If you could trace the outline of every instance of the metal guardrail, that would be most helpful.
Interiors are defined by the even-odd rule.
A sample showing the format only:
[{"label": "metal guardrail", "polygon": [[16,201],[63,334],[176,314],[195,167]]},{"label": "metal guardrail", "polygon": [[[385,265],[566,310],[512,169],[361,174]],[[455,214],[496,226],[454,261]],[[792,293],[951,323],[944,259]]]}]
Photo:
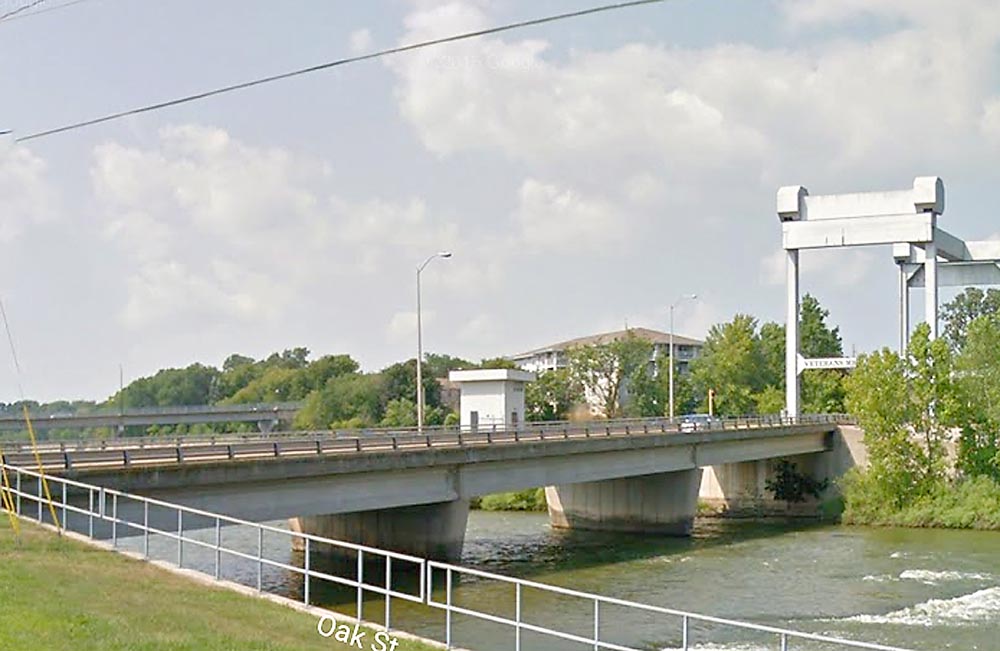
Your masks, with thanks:
[{"label": "metal guardrail", "polygon": [[[304,403],[300,401],[267,403],[245,403],[214,405],[184,405],[161,407],[143,407],[129,408],[123,411],[116,408],[100,408],[84,412],[69,412],[29,413],[30,417],[42,421],[50,418],[73,418],[166,415],[179,415],[216,414],[285,411],[300,409]],[[23,416],[20,411],[16,410],[10,413],[0,412],[0,420],[22,420]]]},{"label": "metal guardrail", "polygon": [[[272,421],[281,418],[287,419],[301,408],[302,402],[286,403],[271,403],[224,405],[206,405],[135,408],[122,411],[108,408],[72,413],[62,412],[29,414],[35,429],[71,429],[93,427],[137,426],[162,424]],[[25,426],[22,414],[10,412],[0,412],[0,429],[8,431],[24,430]]]},{"label": "metal guardrail", "polygon": [[[505,626],[514,631],[513,651],[520,651],[523,632],[585,644],[596,650],[640,651],[644,649],[610,641],[601,630],[601,611],[611,605],[632,612],[679,618],[682,651],[712,640],[698,639],[691,623],[709,624],[750,634],[768,634],[779,651],[795,651],[792,642],[812,642],[824,645],[823,649],[863,649],[871,651],[913,651],[902,648],[751,623],[636,602],[501,575],[323,537],[300,533],[57,477],[48,477],[57,510],[61,511],[61,525],[65,531],[70,512],[86,519],[86,530],[82,534],[95,540],[95,523],[111,524],[111,548],[121,551],[121,531],[138,532],[142,537],[142,556],[148,560],[158,560],[219,579],[222,555],[257,564],[256,589],[264,593],[263,567],[275,567],[302,577],[302,602],[310,606],[316,582],[327,582],[356,590],[355,617],[363,621],[365,591],[384,597],[383,624],[385,630],[392,630],[392,599],[400,599],[445,612],[443,643],[453,649],[456,614]],[[592,615],[593,633],[590,637],[526,620],[524,593],[529,590],[579,600]],[[500,582],[514,587],[513,618],[457,604],[457,587],[462,578]],[[18,517],[43,523],[45,499],[40,474],[22,467],[3,465],[13,482],[10,490]],[[324,545],[358,556],[352,571],[335,575],[310,568],[310,554]],[[301,541],[305,549],[302,566],[266,558],[263,549],[265,532]],[[224,526],[250,527],[257,533],[257,553],[247,553],[224,544],[221,532]],[[213,551],[212,572],[185,566],[185,544]],[[208,542],[191,536],[184,525],[186,516],[214,521],[214,540]],[[418,574],[415,592],[393,588],[393,568],[409,568]],[[157,558],[149,543],[151,534],[177,541],[174,557]],[[177,522],[175,531],[152,527],[149,514],[152,508],[168,511],[168,520]],[[385,570],[374,583],[366,579],[365,558],[384,562]],[[123,516],[124,504],[141,505],[142,521],[132,521]],[[434,572],[444,573],[444,587],[435,595]],[[86,507],[69,502],[71,494],[79,498],[86,494]]]},{"label": "metal guardrail", "polygon": [[[719,419],[709,422],[684,423],[682,419],[628,419],[576,422],[527,423],[517,428],[438,428],[420,433],[410,428],[385,430],[305,432],[265,436],[242,436],[235,440],[223,435],[205,439],[181,437],[106,440],[54,446],[39,445],[41,463],[49,470],[70,470],[88,467],[126,467],[140,465],[175,464],[261,458],[394,451],[430,448],[499,445],[556,440],[676,433],[702,433],[749,429],[776,428],[818,424],[841,424],[852,421],[842,413],[794,417],[764,416]],[[0,445],[0,462],[16,465],[35,465],[31,448],[21,443],[13,445]]]}]

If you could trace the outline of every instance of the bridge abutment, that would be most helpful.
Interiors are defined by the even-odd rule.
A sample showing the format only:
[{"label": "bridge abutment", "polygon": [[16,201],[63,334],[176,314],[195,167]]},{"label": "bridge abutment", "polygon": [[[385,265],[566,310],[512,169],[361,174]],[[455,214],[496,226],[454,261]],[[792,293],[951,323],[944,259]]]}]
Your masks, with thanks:
[{"label": "bridge abutment", "polygon": [[[837,493],[836,481],[854,466],[867,466],[867,456],[863,441],[864,432],[856,426],[841,425],[829,437],[828,450],[820,452],[714,465],[706,468],[701,481],[700,500],[718,513],[736,516],[779,515],[814,516],[820,513],[820,506],[824,499]],[[829,481],[829,486],[821,498],[808,498],[805,502],[789,504],[784,501],[775,500],[772,493],[766,487],[767,481],[775,478],[779,461],[784,459],[794,463],[796,471],[819,481]]]},{"label": "bridge abutment", "polygon": [[672,472],[546,487],[546,494],[552,527],[674,535],[690,535],[696,511],[701,477],[701,469]]},{"label": "bridge abutment", "polygon": [[[466,499],[447,502],[349,513],[299,517],[289,520],[290,530],[442,561],[456,561],[460,559],[469,512],[469,503]],[[304,546],[301,539],[293,539],[293,549],[301,552]],[[336,548],[320,548],[316,552],[337,554]]]}]

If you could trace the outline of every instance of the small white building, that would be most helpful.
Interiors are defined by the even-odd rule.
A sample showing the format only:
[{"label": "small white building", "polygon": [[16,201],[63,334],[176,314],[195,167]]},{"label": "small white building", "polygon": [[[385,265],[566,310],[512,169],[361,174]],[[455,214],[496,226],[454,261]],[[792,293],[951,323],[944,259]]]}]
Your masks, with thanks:
[{"label": "small white building", "polygon": [[463,429],[475,430],[481,427],[515,427],[524,422],[525,410],[525,385],[536,378],[534,373],[516,369],[476,369],[472,370],[458,370],[449,372],[449,380],[459,385],[461,391],[460,404],[460,423]]}]

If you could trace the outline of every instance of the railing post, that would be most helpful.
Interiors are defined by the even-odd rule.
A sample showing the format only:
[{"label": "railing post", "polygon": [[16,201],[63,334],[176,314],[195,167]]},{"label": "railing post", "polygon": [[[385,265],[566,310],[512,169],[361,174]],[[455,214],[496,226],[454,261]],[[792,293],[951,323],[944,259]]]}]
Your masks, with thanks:
[{"label": "railing post", "polygon": [[392,580],[391,568],[392,568],[392,556],[386,556],[385,585],[386,585],[385,600],[385,629],[388,633],[390,629],[391,619],[391,602]]},{"label": "railing post", "polygon": [[781,635],[781,651],[787,651],[788,649],[788,641],[787,634],[783,633]]},{"label": "railing post", "polygon": [[43,514],[42,507],[42,493],[43,495],[42,482],[40,475],[37,479],[37,520],[40,524],[42,521]]},{"label": "railing post", "polygon": [[21,472],[17,470],[15,483],[17,491],[16,502],[16,510],[18,515],[21,515],[22,511],[21,504]]},{"label": "railing post", "polygon": [[61,527],[64,533],[67,528],[67,486],[64,481],[62,484],[62,516]]},{"label": "railing post", "polygon": [[91,540],[94,536],[93,515],[94,511],[94,494],[92,488],[88,490],[88,534]]},{"label": "railing post", "polygon": [[178,560],[177,564],[179,568],[183,568],[183,511],[178,508],[178,519],[177,517],[178,525],[178,550],[177,552]]},{"label": "railing post", "polygon": [[688,651],[689,647],[689,619],[687,615],[684,615],[682,619],[682,651]]},{"label": "railing post", "polygon": [[358,621],[361,621],[363,617],[363,576],[364,572],[363,559],[363,552],[359,549],[357,553],[357,594],[356,598],[357,602],[356,607],[356,616]]},{"label": "railing post", "polygon": [[[452,614],[451,610],[452,602],[452,571],[451,567],[446,567],[446,574],[446,649],[452,649]],[[521,586],[518,583],[518,588]],[[519,649],[519,643],[517,648]]]},{"label": "railing post", "polygon": [[258,535],[257,546],[257,591],[262,592],[262,569],[263,565],[262,561],[263,555],[263,530],[259,525],[257,528]]},{"label": "railing post", "polygon": [[596,597],[594,600],[594,640],[593,651],[599,651],[600,635],[600,612],[599,608],[600,602]]},{"label": "railing post", "polygon": [[115,493],[112,500],[112,533],[113,547],[117,549],[117,540],[118,508],[118,495]]},{"label": "railing post", "polygon": [[522,586],[520,582],[515,583],[515,651],[520,651],[521,647],[521,621],[522,615],[521,611],[522,599]]},{"label": "railing post", "polygon": [[144,537],[143,550],[144,558],[148,560],[149,556],[148,550],[149,540],[149,502],[144,501],[143,535]]},{"label": "railing post", "polygon": [[219,580],[221,576],[221,521],[219,517],[215,517],[215,579]]},{"label": "railing post", "polygon": [[305,538],[304,557],[304,597],[303,595],[304,604],[308,606],[310,603],[310,580],[311,570],[310,563],[311,541],[309,538]]}]

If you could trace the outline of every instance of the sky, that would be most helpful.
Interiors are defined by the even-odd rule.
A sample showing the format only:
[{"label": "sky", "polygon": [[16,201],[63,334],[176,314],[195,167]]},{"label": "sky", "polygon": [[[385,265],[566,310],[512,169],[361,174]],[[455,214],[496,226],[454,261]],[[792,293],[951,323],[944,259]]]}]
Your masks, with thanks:
[{"label": "sky", "polygon": [[[910,188],[914,176],[941,176],[948,196],[940,226],[968,240],[1000,238],[1000,4],[993,0],[675,0],[382,58],[20,144],[0,135],[0,291],[16,344],[24,393],[34,399],[106,398],[124,381],[196,362],[218,365],[232,352],[258,357],[300,345],[322,354],[349,353],[370,371],[416,355],[415,267],[439,249],[455,256],[432,262],[422,274],[424,350],[475,359],[508,354],[627,325],[668,330],[668,305],[684,294],[698,293],[675,310],[676,332],[702,338],[710,326],[741,312],[783,322],[784,272],[774,194],[780,185],[804,185],[814,194]],[[415,41],[590,6],[598,0],[192,1],[87,0],[51,12],[0,22],[0,127],[20,135],[247,79]],[[887,247],[802,253],[802,286],[828,308],[849,353],[895,345],[897,272]],[[0,353],[0,401],[17,400],[20,389],[9,352]],[[915,291],[914,320],[924,312]]]}]

